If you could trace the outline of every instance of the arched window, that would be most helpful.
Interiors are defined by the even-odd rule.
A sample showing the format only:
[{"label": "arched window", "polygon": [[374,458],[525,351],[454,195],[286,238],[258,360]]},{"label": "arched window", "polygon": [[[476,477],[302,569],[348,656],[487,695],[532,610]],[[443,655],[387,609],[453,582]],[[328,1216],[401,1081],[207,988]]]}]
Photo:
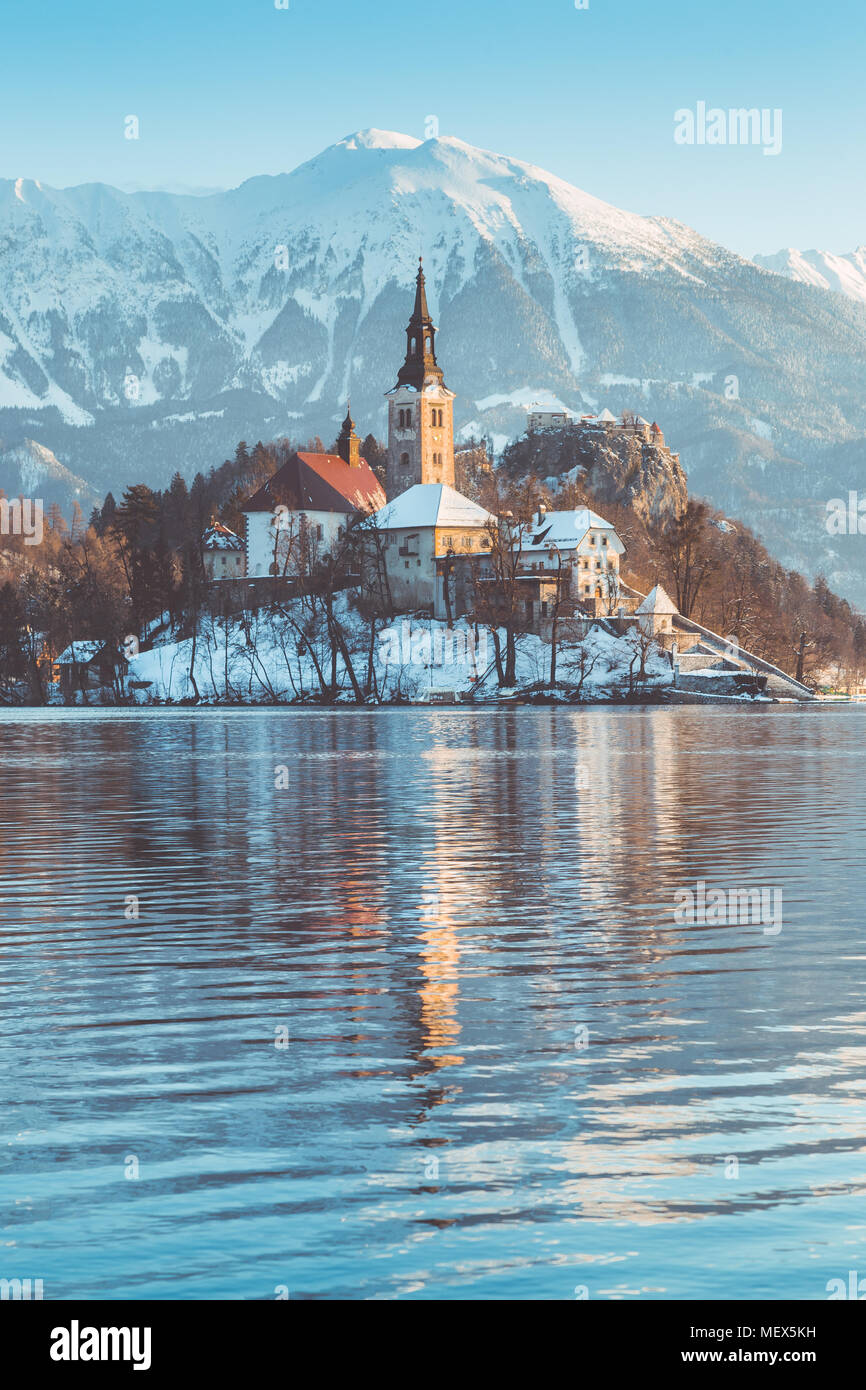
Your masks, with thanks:
[{"label": "arched window", "polygon": [[428,334],[426,338],[426,351],[431,353],[432,349],[432,336]]},{"label": "arched window", "polygon": [[408,453],[405,452],[401,454],[400,462],[402,467],[408,467],[410,462]]},{"label": "arched window", "polygon": [[437,425],[437,410],[434,408],[432,411],[432,423],[434,427]]},{"label": "arched window", "polygon": [[410,344],[410,352],[413,356],[416,352],[417,348],[417,341],[415,337],[412,337]]}]

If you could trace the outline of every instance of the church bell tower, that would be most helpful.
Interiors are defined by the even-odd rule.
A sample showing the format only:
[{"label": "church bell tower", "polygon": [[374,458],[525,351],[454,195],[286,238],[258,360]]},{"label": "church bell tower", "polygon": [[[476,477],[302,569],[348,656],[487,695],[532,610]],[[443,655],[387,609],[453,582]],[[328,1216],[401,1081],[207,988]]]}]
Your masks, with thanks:
[{"label": "church bell tower", "polygon": [[454,487],[453,393],[444,385],[443,372],[436,359],[435,348],[436,329],[429,311],[422,263],[419,257],[414,308],[406,331],[407,339],[405,362],[398,372],[397,383],[387,395],[389,415],[388,427],[387,492],[390,499],[417,483],[444,483]]}]

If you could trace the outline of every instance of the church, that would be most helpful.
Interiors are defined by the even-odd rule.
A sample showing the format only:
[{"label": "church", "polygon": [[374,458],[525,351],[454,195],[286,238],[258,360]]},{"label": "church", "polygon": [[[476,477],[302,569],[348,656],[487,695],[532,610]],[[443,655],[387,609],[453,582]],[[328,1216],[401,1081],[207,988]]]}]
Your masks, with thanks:
[{"label": "church", "polygon": [[245,527],[246,577],[252,579],[275,577],[291,578],[335,549],[352,519],[372,512],[383,505],[386,497],[380,483],[360,452],[360,443],[351,415],[348,411],[337,442],[337,454],[296,451],[244,505]]},{"label": "church", "polygon": [[[210,546],[222,545],[227,551],[210,557],[212,578],[238,577],[242,569],[247,579],[292,578],[337,551],[349,528],[365,518],[378,535],[376,567],[384,563],[391,600],[399,611],[424,610],[443,620],[471,611],[480,585],[492,583],[490,559],[497,518],[455,489],[454,392],[447,387],[436,354],[436,328],[429,309],[423,264],[419,257],[413,309],[405,331],[405,356],[393,387],[387,391],[388,431],[384,489],[362,455],[354,422],[348,411],[333,454],[298,451],[245,503],[244,561],[239,538],[208,535]],[[541,628],[549,617],[552,589],[565,590],[568,609],[592,616],[611,612],[621,601],[619,559],[625,549],[611,524],[587,509],[561,513],[542,510],[513,531],[519,554],[518,573],[527,624]]]}]

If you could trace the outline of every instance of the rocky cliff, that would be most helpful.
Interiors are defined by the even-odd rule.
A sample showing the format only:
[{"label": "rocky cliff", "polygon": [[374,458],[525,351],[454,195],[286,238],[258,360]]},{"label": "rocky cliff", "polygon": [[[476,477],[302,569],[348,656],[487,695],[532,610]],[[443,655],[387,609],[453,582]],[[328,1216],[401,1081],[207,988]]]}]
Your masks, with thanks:
[{"label": "rocky cliff", "polygon": [[503,470],[512,479],[534,476],[554,490],[572,481],[584,484],[599,505],[609,502],[630,507],[646,524],[682,510],[688,498],[687,480],[678,458],[664,443],[647,440],[645,431],[622,429],[603,431],[571,424],[561,429],[530,432],[505,449],[502,464]]}]

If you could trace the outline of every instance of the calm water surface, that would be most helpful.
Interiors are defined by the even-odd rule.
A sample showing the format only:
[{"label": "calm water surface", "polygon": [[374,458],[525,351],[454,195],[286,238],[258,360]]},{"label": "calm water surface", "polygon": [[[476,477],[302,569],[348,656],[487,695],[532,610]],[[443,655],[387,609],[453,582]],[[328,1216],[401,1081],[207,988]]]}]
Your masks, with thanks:
[{"label": "calm water surface", "polygon": [[[6,712],[0,719],[0,1277],[43,1278],[46,1298],[303,1298],[574,1297],[577,1288],[593,1299],[826,1298],[826,1281],[866,1269],[866,930],[865,909],[866,708],[746,710],[688,707],[644,710]],[[677,924],[674,894],[702,879],[710,886],[781,889],[784,925],[775,936],[752,924]]]}]

